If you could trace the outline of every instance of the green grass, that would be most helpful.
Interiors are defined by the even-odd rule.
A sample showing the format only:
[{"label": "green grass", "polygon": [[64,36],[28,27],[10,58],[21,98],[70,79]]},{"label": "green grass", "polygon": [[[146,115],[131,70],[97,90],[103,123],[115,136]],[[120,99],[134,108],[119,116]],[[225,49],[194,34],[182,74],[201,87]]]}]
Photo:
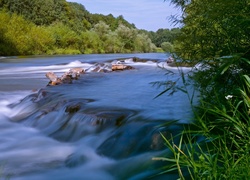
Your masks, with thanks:
[{"label": "green grass", "polygon": [[[212,179],[227,179],[232,180],[245,179],[249,179],[250,175],[250,115],[250,79],[243,69],[240,73],[231,74],[234,70],[241,67],[235,67],[236,63],[230,64],[222,64],[218,70],[214,71],[213,80],[210,79],[211,86],[203,87],[210,90],[202,91],[199,106],[193,106],[193,110],[195,117],[193,124],[194,125],[189,128],[184,129],[180,136],[178,144],[174,144],[174,138],[169,140],[162,136],[165,139],[166,147],[171,150],[172,155],[163,157],[154,157],[153,160],[166,161],[166,166],[162,167],[162,173],[178,173],[180,179],[205,179],[203,180]],[[226,74],[229,79],[224,84],[218,81],[218,78],[222,78]],[[245,59],[243,60],[249,66],[249,61]],[[190,101],[192,101],[192,96],[186,94],[190,97]],[[229,83],[233,83],[231,87]],[[184,88],[183,92],[187,92]],[[183,79],[184,83],[187,80]],[[190,128],[194,126],[197,128]]]}]

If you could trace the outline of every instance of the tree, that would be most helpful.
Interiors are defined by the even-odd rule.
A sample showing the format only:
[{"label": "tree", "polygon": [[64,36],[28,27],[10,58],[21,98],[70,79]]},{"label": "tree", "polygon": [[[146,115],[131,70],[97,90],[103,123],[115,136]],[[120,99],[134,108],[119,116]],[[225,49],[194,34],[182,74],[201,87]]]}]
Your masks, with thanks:
[{"label": "tree", "polygon": [[183,10],[183,15],[179,22],[183,23],[182,34],[180,37],[178,42],[180,43],[178,52],[180,56],[187,59],[191,59],[197,61],[206,59],[207,60],[223,56],[244,53],[244,57],[249,57],[250,42],[249,27],[250,16],[248,12],[250,9],[249,0],[234,1],[220,0],[198,0],[194,1],[182,0],[173,0],[172,2],[176,4],[176,5],[180,5]]},{"label": "tree", "polygon": [[106,42],[104,48],[105,48],[105,52],[108,53],[122,53],[121,48],[120,48],[122,45],[122,43],[119,38],[116,32],[112,31],[111,30],[107,36]]},{"label": "tree", "polygon": [[67,26],[62,23],[56,23],[49,27],[49,31],[53,34],[53,39],[54,37],[56,47],[59,48],[69,48],[78,49],[80,40],[79,36],[72,30]]},{"label": "tree", "polygon": [[89,30],[91,31],[82,32],[81,37],[82,41],[81,45],[81,49],[82,53],[88,54],[93,53],[98,53],[102,52],[101,47],[102,49],[101,45],[101,41],[98,35],[95,31]]},{"label": "tree", "polygon": [[93,30],[94,31],[99,35],[100,39],[104,42],[106,41],[108,33],[110,32],[110,29],[109,24],[108,26],[105,22],[101,21],[100,22],[94,25]]},{"label": "tree", "polygon": [[122,24],[120,24],[116,30],[115,32],[117,33],[118,37],[120,40],[122,44],[121,48],[121,52],[126,51],[130,52],[134,50],[134,40],[137,34],[137,31],[135,29],[131,29],[127,27]]},{"label": "tree", "polygon": [[[1,24],[8,24],[8,26],[0,27],[0,40],[1,38],[0,47],[3,54],[8,51],[8,54],[37,54],[50,53],[48,54],[75,52],[73,53],[81,53],[130,52],[138,51],[143,52],[147,52],[154,48],[150,39],[145,34],[147,33],[138,31],[133,24],[131,24],[124,19],[122,15],[116,18],[111,14],[106,16],[101,14],[92,14],[87,11],[83,5],[76,3],[70,3],[65,0],[0,0],[0,12],[5,12],[10,15],[3,15]],[[11,29],[10,23],[14,28]],[[13,37],[17,37],[16,41]],[[142,44],[142,48],[138,46]],[[12,30],[16,28],[16,31]]]},{"label": "tree", "polygon": [[161,44],[161,48],[166,52],[173,53],[174,49],[173,45],[169,42],[164,42]]},{"label": "tree", "polygon": [[52,23],[56,21],[65,19],[65,6],[67,5],[65,0],[46,0],[42,1],[38,0],[2,0],[2,7],[7,8],[10,12],[15,13],[16,13],[23,16],[27,19],[31,20],[34,23],[38,25],[42,25],[46,24],[47,25]]}]

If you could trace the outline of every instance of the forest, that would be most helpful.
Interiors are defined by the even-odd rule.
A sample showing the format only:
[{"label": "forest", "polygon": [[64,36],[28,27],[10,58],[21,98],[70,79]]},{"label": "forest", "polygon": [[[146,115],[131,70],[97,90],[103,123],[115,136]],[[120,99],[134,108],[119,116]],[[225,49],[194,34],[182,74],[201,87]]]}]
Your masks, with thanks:
[{"label": "forest", "polygon": [[145,30],[138,30],[135,26],[124,19],[122,15],[115,17],[111,14],[107,15],[97,14],[93,14],[86,10],[84,5],[63,0],[12,0],[0,0],[0,29],[0,55],[8,56],[9,55],[32,55],[47,54],[51,55],[56,54],[80,54],[103,53],[129,53],[138,52],[142,53],[146,52],[167,51],[173,51],[172,43],[179,32],[179,28],[171,29],[160,29],[156,32],[149,32]]}]

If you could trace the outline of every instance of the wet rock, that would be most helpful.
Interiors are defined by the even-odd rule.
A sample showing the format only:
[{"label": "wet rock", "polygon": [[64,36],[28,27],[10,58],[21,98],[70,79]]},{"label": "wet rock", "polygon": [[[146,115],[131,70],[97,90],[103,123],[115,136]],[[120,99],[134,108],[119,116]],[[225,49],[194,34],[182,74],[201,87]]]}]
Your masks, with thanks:
[{"label": "wet rock", "polygon": [[48,85],[52,85],[52,86],[61,84],[62,83],[61,79],[56,76],[53,72],[50,72],[46,73],[46,76],[50,81]]},{"label": "wet rock", "polygon": [[136,57],[134,57],[132,58],[133,62],[149,62],[147,61],[157,62],[157,60],[151,59],[143,59]]},{"label": "wet rock", "polygon": [[111,69],[111,65],[110,64],[102,63],[98,64],[100,63],[96,63],[96,64],[90,67],[85,71],[90,72],[104,72],[105,73],[113,71]]},{"label": "wet rock", "polygon": [[73,68],[69,70],[69,76],[70,74],[73,79],[77,79],[81,76],[80,75],[85,73],[85,70],[81,68]]},{"label": "wet rock", "polygon": [[153,150],[163,150],[161,149],[166,148],[164,137],[165,138],[168,140],[172,139],[171,138],[171,133],[164,131],[166,132],[157,132],[153,133],[151,139],[151,143],[150,148]]},{"label": "wet rock", "polygon": [[75,104],[67,106],[65,112],[72,113],[78,112],[81,108],[81,105],[79,104]]},{"label": "wet rock", "polygon": [[[116,159],[121,159],[131,157],[142,153],[156,151],[161,151],[167,148],[164,138],[174,143],[178,143],[179,141],[177,135],[181,132],[183,127],[178,125],[174,125],[175,121],[170,122],[170,124],[165,127],[160,126],[165,122],[161,121],[154,121],[146,123],[138,121],[140,122],[133,122],[124,124],[120,127],[113,131],[112,135],[105,140],[97,149],[98,154]],[[112,152],[109,148],[114,147],[116,148],[112,148]]]},{"label": "wet rock", "polygon": [[84,69],[80,68],[73,68],[71,69],[67,72],[64,73],[61,77],[62,78],[57,77],[53,72],[50,72],[46,73],[46,77],[51,81],[48,84],[48,85],[53,86],[63,84],[71,84],[73,80],[77,80],[80,76],[80,75],[85,73]]},{"label": "wet rock", "polygon": [[73,75],[65,75],[67,76],[63,76],[61,79],[62,83],[67,84],[71,84],[73,79],[76,79],[71,76]]},{"label": "wet rock", "polygon": [[84,74],[85,72],[83,68],[73,68],[69,70],[69,72],[79,74]]},{"label": "wet rock", "polygon": [[46,72],[46,76],[50,81],[54,82],[57,81],[58,77],[52,72],[48,72],[47,74]]},{"label": "wet rock", "polygon": [[131,66],[123,64],[119,61],[120,62],[116,62],[116,64],[104,63],[97,63],[94,65],[88,68],[86,71],[82,68],[73,68],[63,74],[60,78],[52,72],[50,72],[46,73],[46,77],[51,81],[48,84],[48,86],[53,86],[63,84],[70,84],[75,80],[79,79],[80,75],[85,73],[86,72],[108,72],[122,70],[126,70],[135,69]]},{"label": "wet rock", "polygon": [[169,64],[174,62],[174,58],[170,56],[170,57],[165,61]]},{"label": "wet rock", "polygon": [[83,163],[87,161],[87,157],[83,155],[79,155],[76,153],[74,154],[73,154],[67,157],[67,160],[66,158],[65,163],[66,167],[71,168],[73,168],[83,164]]},{"label": "wet rock", "polygon": [[[151,151],[152,149],[150,148],[151,142],[151,134],[154,128],[155,124],[144,124],[137,122],[139,123],[132,123],[126,124],[122,126],[118,129],[98,147],[97,152],[98,154],[116,159],[121,159],[133,156],[144,152]],[[111,149],[111,147],[114,147],[111,152],[110,147]]]},{"label": "wet rock", "polygon": [[134,69],[132,66],[121,64],[112,64],[112,71],[123,70],[127,70]]}]

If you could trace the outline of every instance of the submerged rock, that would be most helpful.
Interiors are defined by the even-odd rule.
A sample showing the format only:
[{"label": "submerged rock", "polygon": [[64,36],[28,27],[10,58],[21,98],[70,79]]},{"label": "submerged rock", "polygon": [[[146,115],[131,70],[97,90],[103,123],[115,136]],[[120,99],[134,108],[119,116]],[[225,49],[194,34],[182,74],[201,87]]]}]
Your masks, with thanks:
[{"label": "submerged rock", "polygon": [[[179,142],[178,138],[175,136],[182,131],[182,126],[173,124],[177,121],[170,121],[166,127],[162,127],[163,121],[152,121],[147,123],[143,122],[134,122],[126,123],[121,126],[114,131],[113,131],[111,136],[106,139],[97,149],[98,154],[116,159],[122,159],[138,155],[139,154],[148,152],[161,151],[167,148],[166,144],[165,139],[175,143]],[[109,148],[114,147],[116,148],[112,148],[112,152]]]}]

